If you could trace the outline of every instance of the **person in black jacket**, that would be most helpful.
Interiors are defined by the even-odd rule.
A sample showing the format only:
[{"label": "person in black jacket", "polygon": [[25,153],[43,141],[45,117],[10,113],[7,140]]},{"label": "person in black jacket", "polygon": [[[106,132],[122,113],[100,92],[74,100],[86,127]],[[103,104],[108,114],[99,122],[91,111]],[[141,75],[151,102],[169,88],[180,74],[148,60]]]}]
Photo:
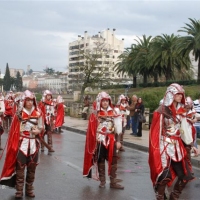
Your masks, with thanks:
[{"label": "person in black jacket", "polygon": [[140,96],[137,101],[137,103],[135,107],[135,113],[134,115],[136,116],[138,125],[138,130],[136,136],[137,137],[142,137],[142,122],[139,122],[139,115],[143,115],[144,113],[144,105],[142,101],[142,99]]}]

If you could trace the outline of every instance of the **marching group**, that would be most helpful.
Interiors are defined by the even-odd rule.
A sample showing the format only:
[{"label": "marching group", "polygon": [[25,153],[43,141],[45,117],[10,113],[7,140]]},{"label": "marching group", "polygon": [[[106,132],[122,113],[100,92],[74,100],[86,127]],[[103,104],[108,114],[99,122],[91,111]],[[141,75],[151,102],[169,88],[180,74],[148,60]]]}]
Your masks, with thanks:
[{"label": "marching group", "polygon": [[[179,199],[181,193],[187,183],[195,178],[191,162],[191,153],[195,156],[199,154],[196,141],[197,130],[194,125],[200,118],[198,112],[194,108],[194,103],[190,97],[185,97],[185,92],[182,86],[176,83],[172,83],[168,88],[158,108],[154,111],[149,133],[149,157],[150,175],[155,193],[156,200],[162,200],[166,199],[175,200]],[[117,162],[118,152],[123,149],[123,137],[125,129],[129,129],[131,120],[132,135],[138,136],[142,136],[142,121],[140,115],[144,115],[144,106],[141,98],[139,98],[135,95],[132,96],[132,102],[129,102],[124,95],[120,95],[116,106],[112,105],[112,101],[110,95],[105,92],[100,92],[93,104],[93,111],[90,116],[87,130],[85,147],[83,171],[83,175],[88,178],[92,177],[92,170],[95,170],[94,165],[96,169],[100,183],[98,187],[104,188],[106,183],[105,168],[105,162],[107,159],[108,165],[108,175],[110,178],[110,188],[121,189],[125,187],[118,183],[123,180],[117,178]],[[168,186],[172,186],[173,182],[174,184],[172,191],[167,199],[165,191]],[[199,109],[200,107],[200,102],[198,101]]]},{"label": "marching group", "polygon": [[[64,102],[62,96],[58,95],[57,99],[53,99],[52,93],[48,90],[44,91],[41,101],[37,103],[35,95],[31,91],[27,90],[24,92],[19,92],[15,94],[11,91],[6,94],[5,99],[1,93],[0,100],[0,111],[1,115],[0,134],[8,133],[6,153],[5,161],[3,167],[0,180],[0,184],[15,188],[16,190],[15,199],[22,199],[24,187],[25,184],[25,194],[29,197],[35,197],[33,185],[35,177],[36,166],[38,165],[40,148],[44,152],[44,146],[47,147],[49,152],[54,152],[52,137],[52,133],[58,133],[62,132],[61,128],[64,122]],[[45,142],[45,136],[47,136],[47,142]],[[24,173],[26,168],[26,174]]]},{"label": "marching group", "polygon": [[[171,185],[176,181],[168,199],[173,200],[177,200],[187,183],[195,178],[191,163],[191,153],[197,156],[199,154],[196,142],[197,129],[195,125],[200,119],[198,112],[200,109],[200,104],[198,101],[199,110],[195,112],[193,100],[189,97],[185,97],[185,92],[182,86],[174,82],[168,87],[164,96],[158,107],[154,112],[149,133],[149,157],[150,175],[157,200],[162,200],[167,199],[165,192],[166,187]],[[50,152],[54,152],[52,145],[52,133],[56,128],[59,133],[64,121],[64,104],[61,96],[58,96],[57,101],[53,101],[51,92],[46,90],[43,95],[42,100],[37,104],[34,94],[29,91],[25,91],[20,98],[16,96],[13,100],[16,107],[12,105],[12,109],[15,109],[8,137],[8,144],[6,157],[0,180],[0,184],[11,186],[16,188],[16,199],[21,199],[23,195],[24,179],[24,169],[27,168],[25,190],[27,196],[34,198],[33,185],[35,174],[35,170],[38,163],[40,144],[41,142],[41,151],[43,151],[45,145]],[[125,189],[120,183],[122,180],[117,178],[117,162],[119,155],[119,151],[125,151],[123,145],[123,137],[126,129],[132,128],[132,135],[142,137],[142,125],[144,118],[144,106],[142,99],[134,95],[129,99],[121,93],[116,104],[112,104],[112,100],[109,94],[105,92],[100,92],[93,103],[93,110],[89,117],[85,146],[83,166],[83,177],[92,178],[93,174],[92,170],[96,168],[96,173],[100,182],[99,187],[105,189],[106,179],[106,160],[108,164],[107,172],[110,179],[110,188],[119,189]],[[3,112],[2,120],[6,119],[5,112]],[[47,135],[47,144],[44,140],[45,135]],[[5,124],[5,128],[10,127]],[[6,100],[7,96],[4,101],[6,106]]]}]

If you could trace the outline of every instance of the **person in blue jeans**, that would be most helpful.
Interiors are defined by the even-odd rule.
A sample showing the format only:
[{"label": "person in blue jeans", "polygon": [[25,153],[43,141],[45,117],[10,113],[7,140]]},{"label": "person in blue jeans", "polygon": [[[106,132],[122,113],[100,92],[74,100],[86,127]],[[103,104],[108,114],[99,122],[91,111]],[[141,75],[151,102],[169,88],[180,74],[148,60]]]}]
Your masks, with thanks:
[{"label": "person in blue jeans", "polygon": [[144,113],[144,105],[142,101],[142,99],[140,96],[137,101],[137,103],[135,107],[135,112],[134,116],[138,119],[136,120],[138,125],[137,126],[137,133],[136,131],[137,135],[135,136],[139,137],[142,137],[142,122],[139,122],[139,115],[143,115]]},{"label": "person in blue jeans", "polygon": [[136,95],[133,95],[132,97],[132,101],[130,107],[129,106],[130,111],[131,123],[132,132],[131,135],[135,135],[137,134],[138,124],[138,119],[135,115],[134,117],[135,111],[135,106],[137,103],[137,99],[138,99]]},{"label": "person in blue jeans", "polygon": [[195,108],[197,121],[198,122],[194,123],[194,126],[196,130],[196,138],[194,142],[194,145],[197,149],[198,147],[197,142],[197,138],[200,138],[200,96],[199,94],[199,99],[195,99],[197,100],[193,101],[194,105],[194,110]]}]

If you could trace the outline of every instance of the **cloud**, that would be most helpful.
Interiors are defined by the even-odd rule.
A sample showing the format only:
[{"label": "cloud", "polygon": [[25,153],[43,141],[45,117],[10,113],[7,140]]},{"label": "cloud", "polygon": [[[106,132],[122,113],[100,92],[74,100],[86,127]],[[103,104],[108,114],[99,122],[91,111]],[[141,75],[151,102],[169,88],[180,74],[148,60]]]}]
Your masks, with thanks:
[{"label": "cloud", "polygon": [[129,47],[137,37],[141,37],[142,35],[153,36],[164,34],[184,34],[176,32],[189,22],[188,18],[192,18],[199,19],[199,14],[200,1],[194,1],[136,1],[132,0],[128,1],[122,0],[95,0],[85,1],[87,0],[71,1],[40,1],[0,1],[0,23],[1,25],[0,40],[1,47],[0,52],[1,57],[0,62],[0,70],[4,70],[8,61],[10,68],[20,68],[25,69],[29,64],[33,70],[40,70],[47,66],[51,67],[57,70],[64,71],[68,63],[68,44],[76,40],[78,35],[83,35],[86,30],[90,36],[108,28],[112,29],[116,28],[116,37],[119,39],[124,38],[124,46]]}]

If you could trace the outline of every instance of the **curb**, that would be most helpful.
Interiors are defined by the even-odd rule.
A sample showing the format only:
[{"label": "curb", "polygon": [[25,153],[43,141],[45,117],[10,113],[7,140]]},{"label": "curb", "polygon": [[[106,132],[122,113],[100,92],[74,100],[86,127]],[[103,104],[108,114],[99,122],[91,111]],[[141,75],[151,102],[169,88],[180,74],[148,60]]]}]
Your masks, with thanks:
[{"label": "curb", "polygon": [[[148,153],[148,147],[132,143],[125,141],[123,143],[124,146],[135,149],[141,151]],[[63,126],[62,125],[63,129],[78,133],[79,134],[86,135],[86,131],[85,131],[75,128],[67,126]],[[191,160],[192,166],[196,167],[200,169],[200,161],[192,158]]]}]

